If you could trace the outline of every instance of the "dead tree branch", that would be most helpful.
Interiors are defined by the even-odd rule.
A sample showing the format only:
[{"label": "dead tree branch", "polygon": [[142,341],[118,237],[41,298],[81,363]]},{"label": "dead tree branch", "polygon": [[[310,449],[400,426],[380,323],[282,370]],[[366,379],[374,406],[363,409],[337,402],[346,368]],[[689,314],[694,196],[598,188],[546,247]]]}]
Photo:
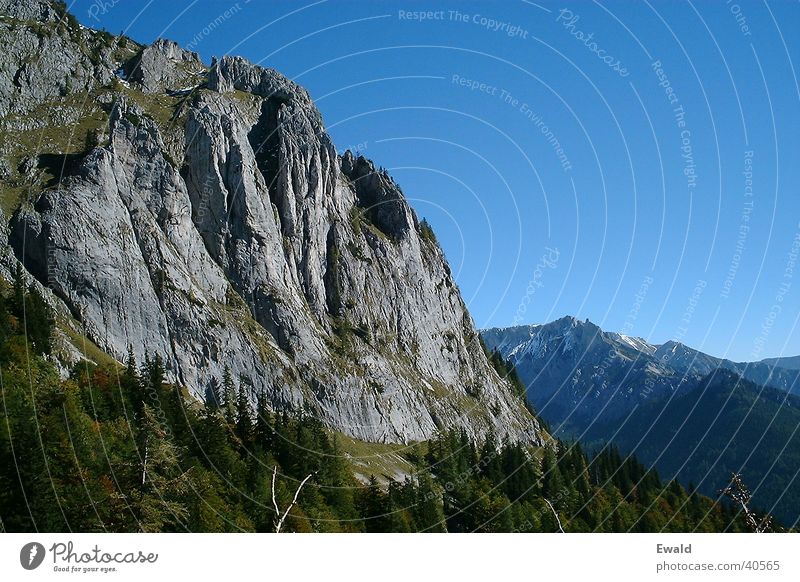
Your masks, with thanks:
[{"label": "dead tree branch", "polygon": [[771,531],[772,527],[772,516],[768,515],[764,515],[761,519],[757,518],[756,513],[751,510],[749,506],[752,496],[741,477],[738,473],[732,473],[730,484],[719,493],[726,496],[742,508],[747,526],[755,533],[762,533]]},{"label": "dead tree branch", "polygon": [[278,506],[275,488],[277,473],[277,466],[275,466],[273,470],[272,482],[271,486],[272,492],[272,498],[273,504],[276,514],[275,533],[279,533],[290,511],[296,503],[302,488],[315,473],[312,473],[306,476],[300,483],[295,492],[292,500],[282,516]]},{"label": "dead tree branch", "polygon": [[556,519],[557,523],[560,533],[565,533],[562,526],[560,519],[557,513],[557,512],[552,504],[547,498],[543,498],[545,502],[551,510]]}]

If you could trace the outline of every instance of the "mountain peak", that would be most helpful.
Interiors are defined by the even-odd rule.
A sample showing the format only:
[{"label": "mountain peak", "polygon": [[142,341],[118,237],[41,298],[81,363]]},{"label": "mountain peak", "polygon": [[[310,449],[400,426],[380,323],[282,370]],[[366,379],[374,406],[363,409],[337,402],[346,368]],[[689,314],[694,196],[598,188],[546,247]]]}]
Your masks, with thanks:
[{"label": "mountain peak", "polygon": [[[15,110],[21,132],[40,127],[69,133],[88,113],[63,97],[73,91],[86,92],[93,128],[105,138],[88,140],[85,150],[68,154],[73,167],[69,179],[31,187],[31,203],[18,204],[11,219],[4,261],[19,261],[61,311],[78,319],[72,325],[121,362],[130,348],[138,362],[155,353],[162,357],[169,378],[199,398],[216,389],[227,374],[245,387],[251,401],[263,393],[274,410],[307,409],[331,428],[365,441],[403,442],[428,440],[442,429],[460,429],[476,440],[491,432],[500,437],[541,445],[544,433],[510,384],[499,376],[480,347],[471,318],[434,237],[422,229],[404,195],[389,174],[364,157],[338,156],[309,92],[278,72],[229,55],[204,68],[197,55],[163,39],[145,47],[90,29],[40,39],[29,21],[5,24],[0,34],[13,34],[16,48],[0,75],[17,93],[0,96],[0,113]],[[40,162],[24,141],[11,139],[14,154],[30,159],[34,170]],[[36,117],[29,113],[54,100],[61,104]],[[27,72],[16,82],[6,77],[19,69]],[[3,267],[13,273],[16,262]]]}]

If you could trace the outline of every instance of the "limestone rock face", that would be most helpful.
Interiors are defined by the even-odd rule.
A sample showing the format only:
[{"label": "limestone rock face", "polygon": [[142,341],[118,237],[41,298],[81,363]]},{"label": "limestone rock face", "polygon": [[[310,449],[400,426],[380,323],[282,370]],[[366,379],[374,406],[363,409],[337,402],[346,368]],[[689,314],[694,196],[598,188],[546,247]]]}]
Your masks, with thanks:
[{"label": "limestone rock face", "polygon": [[[119,93],[111,110],[107,142],[88,151],[73,174],[23,206],[11,218],[8,240],[14,252],[34,277],[48,286],[103,350],[121,360],[131,345],[137,357],[159,352],[172,378],[201,399],[221,379],[226,365],[254,397],[263,390],[274,409],[306,407],[334,429],[368,441],[404,442],[428,439],[441,429],[462,429],[475,438],[492,431],[499,436],[541,445],[543,431],[520,399],[490,365],[437,242],[423,236],[416,215],[391,177],[362,157],[338,156],[308,92],[277,72],[232,56],[212,63],[206,88],[196,90],[182,105],[184,145],[179,168],[165,149],[161,127],[135,101]],[[182,50],[162,41],[140,52],[140,77],[128,76],[145,91],[166,91],[174,81],[170,73],[151,75],[160,61],[196,65]]]},{"label": "limestone rock face", "polygon": [[41,22],[56,22],[60,20],[64,17],[64,13],[60,11],[50,2],[46,0],[0,0],[0,13],[6,17],[17,20],[25,20]]},{"label": "limestone rock face", "polygon": [[112,44],[100,42],[103,33],[82,28],[73,19],[69,19],[48,2],[32,0],[0,0],[0,13],[5,17],[0,20],[0,45],[3,49],[3,57],[0,61],[0,117],[8,124],[10,115],[27,113],[42,102],[107,83],[113,77],[115,66]]},{"label": "limestone rock face", "polygon": [[199,76],[204,73],[205,69],[197,54],[180,48],[175,42],[163,39],[158,39],[153,44],[143,47],[135,57],[126,62],[124,68],[128,81],[136,83],[141,90],[146,93],[162,93],[168,91],[178,91],[197,85]]}]

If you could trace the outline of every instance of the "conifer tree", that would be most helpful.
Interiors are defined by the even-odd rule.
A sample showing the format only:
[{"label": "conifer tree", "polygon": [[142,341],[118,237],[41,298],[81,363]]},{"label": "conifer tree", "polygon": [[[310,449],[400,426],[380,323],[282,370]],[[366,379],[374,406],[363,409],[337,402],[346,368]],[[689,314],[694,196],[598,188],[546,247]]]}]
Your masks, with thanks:
[{"label": "conifer tree", "polygon": [[17,261],[14,273],[12,284],[13,288],[11,300],[11,313],[22,322],[24,315],[25,286],[21,264]]},{"label": "conifer tree", "polygon": [[149,362],[148,373],[150,386],[156,391],[160,391],[165,381],[165,371],[163,359],[158,353],[155,353],[153,357]]},{"label": "conifer tree", "polygon": [[389,510],[388,503],[388,497],[381,489],[375,476],[371,474],[368,484],[362,491],[359,504],[361,513],[364,519],[366,532],[379,533],[389,531],[387,515]]},{"label": "conifer tree", "polygon": [[133,418],[141,421],[143,417],[144,406],[145,402],[145,392],[143,383],[138,371],[135,357],[132,345],[129,345],[126,364],[121,380],[124,393],[128,395],[132,408]]},{"label": "conifer tree", "polygon": [[250,445],[253,435],[253,423],[251,415],[251,409],[247,391],[249,384],[244,377],[242,378],[239,385],[236,402],[236,433],[244,446]]},{"label": "conifer tree", "polygon": [[226,365],[223,373],[222,388],[223,399],[222,400],[223,415],[230,426],[235,426],[236,422],[236,408],[237,404],[236,393],[233,380],[229,366]]},{"label": "conifer tree", "polygon": [[12,332],[8,308],[7,301],[4,297],[0,295],[0,346],[11,336]]},{"label": "conifer tree", "polygon": [[212,378],[209,383],[209,385],[206,390],[205,399],[206,409],[212,412],[215,412],[221,409],[222,403],[222,390],[220,385],[216,378]]},{"label": "conifer tree", "polygon": [[559,506],[555,501],[560,499],[562,490],[565,484],[558,465],[557,454],[552,447],[546,447],[544,453],[542,464],[542,496],[547,499],[551,500],[554,505]]},{"label": "conifer tree", "polygon": [[139,527],[143,532],[158,532],[171,529],[182,524],[188,515],[187,509],[180,499],[190,490],[191,484],[188,471],[183,471],[180,465],[179,450],[160,423],[151,406],[145,405],[142,427],[143,443],[140,465],[140,482],[132,496]]},{"label": "conifer tree", "polygon": [[266,393],[263,389],[258,392],[256,410],[255,443],[266,451],[272,449],[274,431],[272,425],[272,420],[268,405]]},{"label": "conifer tree", "polygon": [[36,288],[32,285],[23,298],[25,304],[24,315],[20,321],[24,322],[26,335],[35,353],[41,355],[51,353],[51,341],[54,323],[50,308]]}]

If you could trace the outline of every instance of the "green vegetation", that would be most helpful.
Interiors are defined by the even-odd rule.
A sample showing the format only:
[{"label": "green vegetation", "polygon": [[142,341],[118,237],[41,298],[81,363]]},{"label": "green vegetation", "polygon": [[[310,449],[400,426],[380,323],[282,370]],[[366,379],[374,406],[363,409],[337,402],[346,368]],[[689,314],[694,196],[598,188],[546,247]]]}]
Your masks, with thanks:
[{"label": "green vegetation", "polygon": [[376,225],[372,219],[368,210],[357,206],[353,206],[350,211],[350,221],[352,229],[357,233],[366,235],[368,233],[373,235],[378,239],[390,242],[391,238],[382,230]]},{"label": "green vegetation", "polygon": [[[11,176],[0,182],[0,205],[7,218],[24,202],[32,200],[44,189],[57,186],[93,148],[103,144],[100,137],[107,133],[109,112],[108,106],[99,104],[101,95],[109,91],[116,95],[123,94],[136,103],[157,125],[167,146],[164,156],[174,165],[175,144],[182,143],[187,104],[195,95],[176,96],[147,94],[126,86],[115,77],[109,85],[86,91],[71,90],[68,82],[64,96],[40,104],[31,111],[21,115],[13,114],[9,117],[7,127],[34,127],[26,130],[5,130],[4,141],[7,146],[4,155],[12,170]],[[65,11],[59,24],[45,23],[14,22],[14,25],[32,28],[42,37],[62,32],[68,34],[93,63],[98,64],[102,58],[102,52],[109,52],[113,60],[120,62],[130,59],[138,49],[137,45],[125,37],[112,35],[105,31],[94,32],[80,29],[73,16]],[[141,122],[133,113],[126,115],[135,126]],[[22,172],[21,166],[26,163],[30,166]]]},{"label": "green vegetation", "polygon": [[75,16],[67,10],[66,3],[62,0],[57,0],[51,4],[60,18],[59,24],[65,26],[68,31],[80,34],[80,26]]},{"label": "green vegetation", "polygon": [[[55,186],[73,171],[75,164],[99,143],[99,136],[106,131],[108,123],[108,113],[96,104],[97,94],[76,91],[66,97],[39,105],[22,120],[47,120],[39,128],[27,130],[6,130],[4,135],[8,150],[5,156],[12,169],[12,176],[0,182],[0,206],[8,218],[22,202],[38,195],[44,189]],[[78,120],[74,123],[64,123],[58,112],[72,111]],[[23,173],[20,169],[24,162],[30,164],[30,170]],[[17,121],[16,116],[12,116],[12,121]]]},{"label": "green vegetation", "polygon": [[372,264],[372,259],[366,255],[361,247],[357,244],[353,242],[347,243],[347,248],[351,255],[355,258],[368,264]]},{"label": "green vegetation", "polygon": [[[26,289],[18,272],[13,286],[0,295],[0,361],[3,407],[0,416],[0,475],[0,530],[14,531],[274,531],[278,523],[273,501],[281,508],[291,508],[281,531],[309,532],[334,531],[485,531],[742,531],[747,527],[743,518],[727,507],[671,482],[664,485],[655,472],[607,447],[591,460],[578,446],[558,443],[536,450],[508,442],[499,443],[490,435],[482,444],[471,441],[465,433],[447,432],[431,441],[410,446],[367,444],[333,434],[307,412],[270,412],[266,395],[258,392],[246,377],[235,378],[227,367],[219,384],[210,390],[205,407],[165,380],[164,364],[159,356],[147,357],[140,367],[130,353],[125,366],[78,363],[68,380],[61,380],[49,359],[54,320],[34,286]],[[296,505],[290,505],[299,486],[305,480]],[[249,403],[255,393],[257,404],[254,415]]]},{"label": "green vegetation", "polygon": [[438,246],[438,241],[434,232],[427,220],[424,217],[419,223],[419,232],[422,239],[430,244]]},{"label": "green vegetation", "polygon": [[448,532],[482,531],[486,532],[519,531],[571,532],[672,531],[739,531],[744,529],[743,521],[736,513],[696,493],[687,493],[676,481],[665,485],[654,472],[650,472],[632,458],[623,459],[615,449],[605,449],[590,461],[578,445],[568,446],[562,443],[544,449],[540,465],[522,446],[506,443],[499,447],[491,436],[479,448],[462,434],[451,432],[431,442],[424,463],[431,468],[435,482],[444,486],[443,509]]},{"label": "green vegetation", "polygon": [[498,350],[489,350],[486,345],[482,337],[478,333],[478,338],[482,349],[487,358],[499,376],[509,383],[515,395],[519,397],[528,410],[536,417],[542,427],[549,432],[549,428],[545,422],[538,414],[530,402],[527,397],[527,388],[519,376],[514,365],[509,361],[504,359]]},{"label": "green vegetation", "polygon": [[[103,365],[79,364],[66,382],[60,379],[48,359],[53,322],[43,301],[34,289],[25,290],[19,279],[0,304],[0,360],[3,408],[0,414],[0,462],[6,469],[0,476],[0,522],[6,531],[105,531],[272,531],[275,519],[271,495],[271,470],[278,466],[276,488],[280,507],[287,507],[300,480],[312,475],[285,523],[284,531],[475,531],[653,531],[720,531],[745,529],[739,517],[726,508],[673,482],[664,485],[655,473],[607,448],[591,460],[578,447],[561,444],[534,451],[509,443],[472,443],[464,434],[446,433],[423,447],[397,448],[342,440],[306,414],[270,414],[263,393],[259,398],[258,414],[252,418],[245,401],[253,389],[245,379],[234,379],[229,370],[204,408],[164,381],[163,365],[158,357],[149,358],[139,367],[130,356],[124,369],[95,357]],[[510,377],[506,365],[493,356],[492,363],[502,376]],[[353,472],[369,480],[366,486],[354,479]]]},{"label": "green vegetation", "polygon": [[168,133],[172,131],[182,130],[183,124],[176,119],[181,105],[185,99],[185,96],[173,96],[162,94],[147,94],[135,89],[126,87],[120,84],[119,88],[121,93],[125,94],[130,100],[134,102],[143,110],[146,115],[156,123],[162,133]]},{"label": "green vegetation", "polygon": [[657,462],[660,472],[688,484],[698,483],[702,492],[713,494],[725,488],[732,473],[738,474],[754,488],[752,502],[788,525],[798,521],[798,507],[800,503],[800,485],[794,477],[800,464],[800,400],[797,396],[753,384],[730,372],[719,370],[709,376],[695,388],[667,399],[656,400],[643,404],[632,418],[621,427],[595,426],[586,436],[598,440],[600,434],[615,434],[614,442],[624,451],[636,451],[637,456],[648,462]]},{"label": "green vegetation", "polygon": [[[44,357],[48,346],[38,347],[50,328],[35,315],[38,294],[31,290],[28,311],[28,343],[20,330],[16,307],[3,321],[2,384],[3,410],[0,437],[0,460],[7,469],[0,474],[0,518],[4,531],[242,531],[271,531],[274,526],[271,487],[272,468],[277,467],[276,496],[280,507],[288,506],[297,484],[296,475],[314,475],[284,527],[289,531],[346,531],[360,528],[355,506],[359,487],[332,439],[319,423],[302,416],[273,415],[266,411],[263,396],[259,399],[259,420],[252,419],[246,401],[248,384],[225,373],[221,406],[199,406],[166,382],[163,362],[155,355],[138,367],[131,355],[124,369],[79,364],[67,381],[62,381]],[[14,294],[2,304],[14,304]]]}]

